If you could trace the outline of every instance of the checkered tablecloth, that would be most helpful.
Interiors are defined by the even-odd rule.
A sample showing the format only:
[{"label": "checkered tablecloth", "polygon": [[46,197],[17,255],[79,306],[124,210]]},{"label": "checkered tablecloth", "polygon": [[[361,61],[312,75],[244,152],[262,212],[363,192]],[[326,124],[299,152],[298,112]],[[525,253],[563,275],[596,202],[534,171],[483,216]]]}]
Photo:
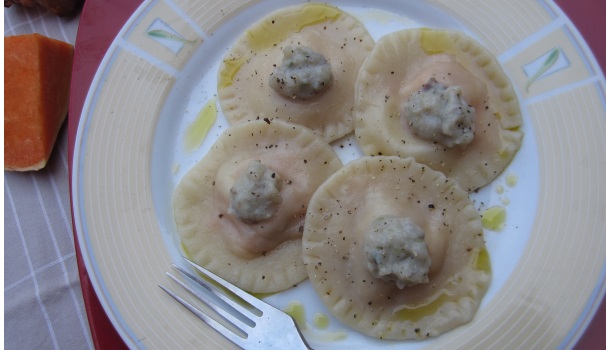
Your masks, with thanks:
[{"label": "checkered tablecloth", "polygon": [[[65,124],[61,131],[49,162],[43,170],[35,172],[4,172],[4,345],[6,349],[94,349],[81,292],[72,231],[69,191],[67,128]],[[35,32],[43,35],[74,44],[76,39],[79,17],[59,18],[41,9],[25,9],[16,5],[4,10],[4,36],[10,36]]]}]

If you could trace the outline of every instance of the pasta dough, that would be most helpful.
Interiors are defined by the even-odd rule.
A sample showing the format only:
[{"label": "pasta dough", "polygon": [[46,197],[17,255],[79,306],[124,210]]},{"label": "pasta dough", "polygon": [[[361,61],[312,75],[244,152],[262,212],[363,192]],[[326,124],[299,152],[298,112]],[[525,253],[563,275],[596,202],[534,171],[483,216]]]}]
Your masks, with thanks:
[{"label": "pasta dough", "polygon": [[[382,339],[421,339],[440,334],[467,322],[473,318],[489,284],[491,275],[489,258],[484,242],[480,216],[465,192],[456,182],[410,158],[377,156],[360,158],[347,164],[321,185],[311,199],[306,218],[303,239],[303,259],[310,279],[317,293],[327,307],[340,321],[365,334]],[[424,238],[431,261],[426,282],[400,288],[396,282],[374,277],[366,262],[365,243],[373,220],[385,217],[408,217],[424,232]]]},{"label": "pasta dough", "polygon": [[[183,177],[174,194],[173,203],[176,226],[184,249],[193,261],[250,292],[267,293],[286,289],[306,278],[301,256],[301,238],[307,205],[312,194],[323,181],[343,165],[329,144],[305,127],[276,120],[251,122],[234,126],[222,133],[207,155]],[[241,178],[251,174],[270,178],[271,190],[261,196],[273,203],[268,213],[247,213],[245,209],[235,210],[229,205],[237,192],[252,190],[258,195],[267,181],[239,184]],[[280,197],[277,201],[272,199],[278,188]],[[244,211],[246,220],[241,218]],[[238,203],[245,208],[246,203]]]},{"label": "pasta dough", "polygon": [[[219,70],[218,94],[222,110],[232,125],[247,121],[269,118],[281,119],[308,127],[330,142],[354,131],[351,113],[354,102],[354,84],[362,63],[374,45],[374,41],[361,23],[351,16],[336,8],[325,4],[310,3],[283,8],[271,13],[249,28],[230,50],[225,57]],[[269,80],[276,77],[271,75],[281,64],[284,55],[283,50],[287,47],[304,47],[322,55],[331,64],[332,80],[326,89],[312,98],[298,98],[286,97],[272,89]]]},{"label": "pasta dough", "polygon": [[[370,55],[361,68],[356,85],[356,103],[354,111],[355,133],[365,155],[397,155],[403,157],[411,157],[457,180],[466,191],[476,190],[490,182],[504,170],[520,147],[523,134],[519,129],[522,123],[518,101],[508,79],[493,56],[473,39],[461,33],[423,28],[403,30],[386,35],[379,39]],[[417,136],[402,114],[403,106],[413,95],[418,94],[431,80],[448,87],[460,87],[462,99],[475,109],[474,134],[471,143],[447,147],[435,141]]]}]

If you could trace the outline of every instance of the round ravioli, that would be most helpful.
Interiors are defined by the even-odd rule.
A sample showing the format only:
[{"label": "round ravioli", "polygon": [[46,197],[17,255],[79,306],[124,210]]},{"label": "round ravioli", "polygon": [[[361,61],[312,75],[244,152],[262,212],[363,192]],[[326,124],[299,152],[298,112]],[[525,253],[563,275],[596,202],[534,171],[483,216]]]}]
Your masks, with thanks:
[{"label": "round ravioli", "polygon": [[[471,320],[475,314],[490,282],[491,274],[489,258],[485,246],[480,216],[465,192],[456,182],[410,158],[391,156],[363,157],[348,164],[329,178],[313,195],[307,213],[303,238],[303,259],[310,279],[316,291],[326,306],[340,321],[365,334],[382,339],[420,339],[440,334]],[[404,218],[403,223],[417,227],[416,238],[421,237],[430,259],[424,256],[422,263],[430,260],[430,264],[423,276],[405,285],[376,275],[376,269],[369,268],[369,257],[390,260],[393,268],[394,253],[384,253],[393,248],[403,251],[405,246],[395,245],[394,240],[373,239],[378,235],[375,222],[383,223],[384,218]],[[422,252],[416,249],[418,240],[407,247],[412,253],[407,259],[414,260]],[[382,253],[368,255],[368,242],[384,242],[374,248]]]},{"label": "round ravioli", "polygon": [[[521,115],[518,101],[509,80],[492,54],[472,38],[457,32],[422,28],[403,30],[386,35],[379,40],[361,68],[356,84],[355,133],[365,155],[397,155],[403,157],[411,157],[457,180],[466,191],[475,190],[489,183],[504,170],[520,147],[523,135],[521,131]],[[464,102],[458,106],[465,112],[476,111],[471,132],[473,138],[470,143],[445,146],[439,142],[423,137],[412,128],[413,122],[405,117],[408,110],[415,109],[416,96],[427,91],[432,82],[437,85],[454,88],[452,95]]]},{"label": "round ravioli", "polygon": [[[354,102],[354,85],[361,65],[374,45],[374,41],[360,22],[350,15],[332,6],[316,3],[310,3],[283,8],[271,13],[249,28],[228,52],[219,69],[218,94],[222,111],[232,125],[242,122],[267,118],[281,119],[308,127],[330,142],[353,131],[352,109]],[[301,47],[308,49],[323,56],[330,65],[332,78],[327,87],[312,98],[299,98],[283,95],[271,86],[270,81],[276,79],[276,69],[283,65],[283,60],[292,49]],[[303,79],[299,79],[299,84],[307,84]],[[289,79],[293,74],[286,74]]]},{"label": "round ravioli", "polygon": [[[173,205],[176,227],[185,251],[193,261],[248,291],[258,293],[269,293],[286,289],[307,278],[301,255],[301,239],[307,205],[312,194],[323,181],[342,166],[340,159],[329,145],[306,127],[279,121],[254,121],[229,128],[221,134],[207,155],[186,174],[174,192]],[[248,196],[248,201],[240,201],[241,195]],[[251,177],[260,181],[247,182]],[[259,211],[262,206],[270,209]]]}]

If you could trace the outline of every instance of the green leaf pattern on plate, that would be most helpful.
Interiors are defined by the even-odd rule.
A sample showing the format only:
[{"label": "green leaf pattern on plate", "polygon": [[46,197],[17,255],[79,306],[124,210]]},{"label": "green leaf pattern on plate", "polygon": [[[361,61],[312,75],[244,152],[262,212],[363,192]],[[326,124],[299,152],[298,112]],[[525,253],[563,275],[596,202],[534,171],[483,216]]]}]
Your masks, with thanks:
[{"label": "green leaf pattern on plate", "polygon": [[526,92],[528,92],[530,86],[554,65],[557,61],[560,55],[561,48],[555,47],[557,48],[552,49],[551,53],[547,56],[545,60],[541,66],[529,79],[525,85]]},{"label": "green leaf pattern on plate", "polygon": [[175,41],[186,44],[192,44],[196,42],[195,40],[188,40],[164,30],[156,29],[155,30],[151,30],[146,33],[151,37],[154,38],[166,39]]}]

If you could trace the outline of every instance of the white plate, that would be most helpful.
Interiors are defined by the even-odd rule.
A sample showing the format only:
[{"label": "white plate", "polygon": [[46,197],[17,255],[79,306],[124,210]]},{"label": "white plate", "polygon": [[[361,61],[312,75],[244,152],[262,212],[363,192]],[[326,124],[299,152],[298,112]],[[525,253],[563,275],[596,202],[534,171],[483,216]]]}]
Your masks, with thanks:
[{"label": "white plate", "polygon": [[[446,345],[450,348],[570,348],[583,332],[606,292],[606,162],[606,88],[604,77],[580,34],[552,1],[518,1],[515,6],[503,1],[433,0],[414,2],[378,0],[371,5],[365,0],[329,1],[363,21],[374,38],[401,28],[424,26],[455,29],[470,34],[492,51],[511,78],[522,105],[525,136],[522,147],[506,171],[489,186],[472,195],[479,210],[498,205],[507,209],[506,227],[500,232],[485,232],[493,266],[493,281],[474,321],[434,339],[425,341],[385,342],[363,336],[332,319],[328,330],[318,330],[313,321],[314,313],[328,314],[307,281],[284,293],[267,297],[267,301],[281,308],[296,300],[304,303],[308,325],[307,338],[316,349],[385,348],[409,349]],[[179,261],[180,247],[175,233],[171,204],[172,191],[185,172],[202,157],[219,134],[229,126],[220,112],[201,147],[189,152],[184,146],[184,135],[204,105],[215,97],[218,64],[229,47],[248,26],[275,8],[302,1],[236,1],[154,0],[143,2],[115,39],[96,74],[84,107],[76,139],[73,174],[74,219],[83,257],[92,283],[107,314],[128,346],[159,349],[231,347],[230,343],[178,305],[156,286],[160,283],[171,285],[163,274]],[[345,162],[360,155],[353,139],[334,141],[334,147]],[[321,338],[345,330],[346,339],[327,342]],[[531,77],[548,61],[552,62],[536,79]]]}]

